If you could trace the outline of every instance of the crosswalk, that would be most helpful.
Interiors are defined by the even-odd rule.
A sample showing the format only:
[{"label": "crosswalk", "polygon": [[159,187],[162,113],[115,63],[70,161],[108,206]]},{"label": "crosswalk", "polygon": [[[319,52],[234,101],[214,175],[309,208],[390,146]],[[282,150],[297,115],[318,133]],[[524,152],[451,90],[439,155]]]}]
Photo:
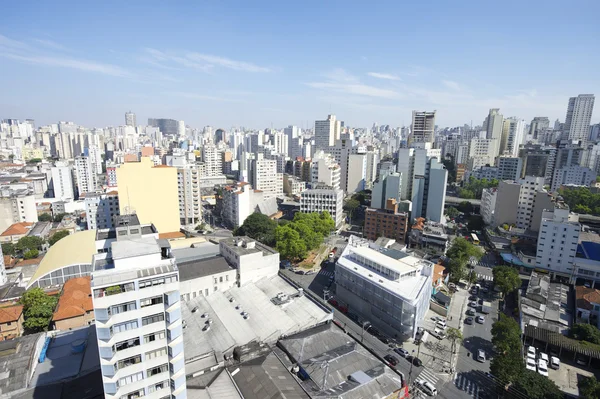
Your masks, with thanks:
[{"label": "crosswalk", "polygon": [[429,382],[435,386],[439,378],[435,373],[426,368],[424,368],[422,372],[417,376],[417,379],[422,379]]},{"label": "crosswalk", "polygon": [[330,277],[334,275],[334,272],[332,271],[321,270],[319,273],[319,274],[324,276],[326,277]]},{"label": "crosswalk", "polygon": [[489,281],[493,281],[493,276],[485,275],[481,274],[477,274],[478,279],[488,280]]},{"label": "crosswalk", "polygon": [[481,261],[477,261],[476,264],[476,265],[488,268],[493,268],[494,266],[493,264]]},{"label": "crosswalk", "polygon": [[464,374],[456,374],[454,381],[454,385],[459,389],[465,392],[471,396],[476,399],[481,397],[481,398],[485,397],[483,390],[479,385],[472,381]]}]

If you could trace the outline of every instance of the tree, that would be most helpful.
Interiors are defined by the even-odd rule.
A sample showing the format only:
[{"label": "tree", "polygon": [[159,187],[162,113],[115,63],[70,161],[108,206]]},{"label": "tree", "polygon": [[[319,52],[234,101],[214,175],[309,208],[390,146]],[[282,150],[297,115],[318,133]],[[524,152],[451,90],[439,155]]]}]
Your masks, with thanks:
[{"label": "tree", "polygon": [[44,213],[38,216],[38,220],[42,222],[49,222],[53,221],[53,217],[49,214],[48,213]]},{"label": "tree", "polygon": [[593,325],[589,324],[576,324],[569,330],[569,336],[574,339],[589,342],[595,344],[600,344],[600,330]]},{"label": "tree", "polygon": [[33,158],[29,160],[26,162],[29,164],[34,164],[42,162],[42,159],[40,158]]},{"label": "tree", "polygon": [[20,238],[15,247],[16,249],[21,251],[34,250],[39,250],[43,244],[43,240],[39,237],[35,236],[26,236],[21,238]]},{"label": "tree", "polygon": [[591,377],[585,377],[580,380],[578,384],[579,392],[579,396],[584,399],[593,399],[600,398],[600,384],[597,380],[595,376],[592,375]]},{"label": "tree", "polygon": [[276,250],[280,253],[281,257],[290,261],[303,259],[306,255],[307,250],[305,242],[301,238],[299,233],[288,224],[284,226],[277,226],[275,235],[276,243]]},{"label": "tree", "polygon": [[275,231],[277,227],[277,223],[264,214],[258,213],[254,213],[247,217],[243,224],[233,231],[235,236],[247,236],[257,240],[266,245],[271,246],[275,245]]},{"label": "tree", "polygon": [[460,213],[456,207],[451,206],[446,209],[446,215],[451,218],[453,219],[460,215]]},{"label": "tree", "polygon": [[472,203],[468,201],[463,201],[459,204],[458,209],[458,210],[462,212],[466,215],[470,215],[473,211],[474,209]]},{"label": "tree", "polygon": [[492,342],[495,346],[497,355],[492,360],[490,365],[491,373],[506,384],[516,381],[525,369],[521,353],[522,348],[521,337],[521,333],[519,325],[514,319],[500,313],[499,318],[492,326]]},{"label": "tree", "polygon": [[520,287],[522,283],[518,272],[515,268],[508,266],[498,266],[493,269],[493,273],[494,281],[495,285],[499,287],[504,295],[512,292]]},{"label": "tree", "polygon": [[25,260],[37,258],[39,255],[39,251],[36,249],[32,249],[25,252],[24,252],[23,256]]},{"label": "tree", "polygon": [[51,246],[55,244],[57,242],[70,234],[69,231],[65,230],[60,230],[52,235],[49,239],[48,241],[50,245]]},{"label": "tree", "polygon": [[471,215],[468,222],[467,226],[469,230],[474,231],[478,231],[482,230],[485,226],[482,216],[478,215]]},{"label": "tree", "polygon": [[359,208],[360,204],[361,203],[357,200],[352,198],[345,203],[343,208],[348,214],[350,218],[351,219],[355,210]]},{"label": "tree", "polygon": [[39,332],[47,330],[55,308],[57,303],[57,298],[46,294],[41,288],[32,288],[24,293],[19,301],[24,307],[24,328],[31,333]]},{"label": "tree", "polygon": [[206,223],[203,222],[196,225],[195,230],[197,231],[201,231],[206,229]]},{"label": "tree", "polygon": [[2,249],[2,253],[5,255],[11,255],[11,256],[15,254],[15,245],[11,243],[2,243],[1,245]]},{"label": "tree", "polygon": [[444,166],[448,172],[448,183],[452,183],[456,181],[456,170],[454,162],[454,157],[450,154],[446,154],[446,158],[442,162]]},{"label": "tree", "polygon": [[451,278],[455,283],[467,276],[466,267],[467,265],[472,258],[479,260],[483,255],[479,248],[478,248],[462,237],[458,237],[453,241],[452,245],[447,251],[446,255],[450,260],[448,267],[449,271],[451,274]]},{"label": "tree", "polygon": [[564,396],[555,383],[547,377],[543,376],[535,371],[527,370],[523,370],[523,371],[515,382],[515,389],[519,392],[525,395],[525,397],[532,399],[562,399]]},{"label": "tree", "polygon": [[472,190],[467,189],[463,188],[459,188],[458,190],[458,194],[459,198],[470,199],[476,199],[475,194]]},{"label": "tree", "polygon": [[471,270],[471,271],[468,276],[468,280],[469,284],[473,284],[477,282],[478,279],[477,274],[474,270]]},{"label": "tree", "polygon": [[61,222],[63,219],[67,214],[68,213],[59,213],[54,216],[54,222]]},{"label": "tree", "polygon": [[455,328],[449,327],[446,332],[447,336],[447,338],[451,341],[452,345],[452,353],[454,354],[456,350],[456,344],[458,340],[459,345],[462,344],[463,339],[463,335],[461,331],[460,330]]}]

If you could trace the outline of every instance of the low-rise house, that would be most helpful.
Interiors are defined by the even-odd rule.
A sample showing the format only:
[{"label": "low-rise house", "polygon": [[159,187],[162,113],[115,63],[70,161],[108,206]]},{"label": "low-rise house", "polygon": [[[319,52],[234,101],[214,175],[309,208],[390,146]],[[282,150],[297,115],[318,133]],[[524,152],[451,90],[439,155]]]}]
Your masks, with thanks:
[{"label": "low-rise house", "polygon": [[600,319],[598,316],[600,312],[600,290],[583,286],[576,286],[576,300],[577,320],[580,322],[591,323],[600,327]]},{"label": "low-rise house", "polygon": [[24,222],[15,223],[8,227],[4,232],[0,234],[0,243],[15,243],[19,241],[19,239],[27,235],[32,227],[34,223]]},{"label": "low-rise house", "polygon": [[0,340],[5,340],[17,338],[22,334],[24,317],[22,305],[14,305],[16,306],[11,306],[0,308]]},{"label": "low-rise house", "polygon": [[57,330],[68,330],[81,327],[92,324],[94,320],[94,315],[90,284],[90,275],[85,277],[71,278],[65,282],[56,310],[53,316],[54,328]]}]

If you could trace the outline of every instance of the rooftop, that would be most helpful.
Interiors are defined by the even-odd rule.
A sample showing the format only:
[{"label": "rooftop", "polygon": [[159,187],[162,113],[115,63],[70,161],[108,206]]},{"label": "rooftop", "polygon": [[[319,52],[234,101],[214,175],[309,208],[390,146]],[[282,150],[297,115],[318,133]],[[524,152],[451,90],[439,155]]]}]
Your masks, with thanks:
[{"label": "rooftop", "polygon": [[278,253],[275,250],[249,237],[245,236],[228,238],[220,240],[220,244],[222,244],[226,246],[237,254],[241,256],[256,253],[262,252],[263,256],[267,256]]},{"label": "rooftop", "polygon": [[0,307],[0,324],[17,321],[23,313],[23,305],[14,305],[16,306]]},{"label": "rooftop", "polygon": [[126,239],[121,239],[112,243],[112,259],[117,260],[121,259],[161,253],[161,249],[157,241],[153,236],[145,237],[141,237]]},{"label": "rooftop", "polygon": [[228,271],[233,270],[221,255],[211,257],[185,261],[183,262],[178,261],[177,263],[179,270],[180,281],[184,281]]},{"label": "rooftop", "polygon": [[21,222],[19,223],[15,223],[8,227],[4,232],[0,234],[0,236],[5,236],[22,235],[27,234],[30,230],[33,224],[34,223],[25,222]]},{"label": "rooftop", "polygon": [[594,306],[593,304],[600,304],[600,290],[592,288],[588,288],[584,286],[576,286],[576,307],[582,309],[593,310]]},{"label": "rooftop", "polygon": [[74,278],[72,278],[66,281],[63,287],[63,291],[59,299],[58,304],[52,320],[57,321],[85,315],[89,311],[93,311],[90,282],[90,276]]},{"label": "rooftop", "polygon": [[578,244],[576,255],[577,258],[582,258],[596,261],[600,261],[600,243],[596,242],[584,241]]}]

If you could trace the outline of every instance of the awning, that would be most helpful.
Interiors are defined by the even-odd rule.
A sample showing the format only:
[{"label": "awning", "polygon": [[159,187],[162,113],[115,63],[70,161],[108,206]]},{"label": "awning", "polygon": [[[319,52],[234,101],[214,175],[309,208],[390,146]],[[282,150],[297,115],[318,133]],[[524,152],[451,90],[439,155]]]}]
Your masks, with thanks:
[{"label": "awning", "polygon": [[504,261],[513,265],[518,266],[528,266],[522,262],[518,257],[510,253],[502,253],[501,256]]}]

